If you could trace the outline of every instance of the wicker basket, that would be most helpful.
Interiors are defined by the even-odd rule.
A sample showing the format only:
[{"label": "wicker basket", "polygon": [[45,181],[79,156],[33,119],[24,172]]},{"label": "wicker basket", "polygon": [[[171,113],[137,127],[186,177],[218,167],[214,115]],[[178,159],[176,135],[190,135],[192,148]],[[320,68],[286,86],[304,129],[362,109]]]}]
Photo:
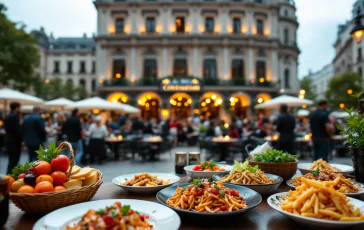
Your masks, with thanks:
[{"label": "wicker basket", "polygon": [[[62,191],[41,193],[18,193],[10,192],[10,198],[17,207],[23,211],[30,213],[44,213],[52,211],[56,209],[70,205],[87,201],[91,199],[96,193],[103,181],[102,173],[98,171],[98,181],[90,185],[75,189],[66,190]],[[71,173],[74,162],[74,157],[73,150],[71,144],[67,142],[64,142],[59,145],[59,149],[66,145],[70,149],[71,157],[71,165],[70,169],[68,173],[68,178]]]},{"label": "wicker basket", "polygon": [[294,174],[296,173],[297,169],[298,159],[294,162],[281,163],[265,162],[257,162],[250,159],[249,160],[249,164],[253,166],[258,165],[259,168],[263,171],[272,174],[280,176],[285,180],[287,180],[291,179]]}]

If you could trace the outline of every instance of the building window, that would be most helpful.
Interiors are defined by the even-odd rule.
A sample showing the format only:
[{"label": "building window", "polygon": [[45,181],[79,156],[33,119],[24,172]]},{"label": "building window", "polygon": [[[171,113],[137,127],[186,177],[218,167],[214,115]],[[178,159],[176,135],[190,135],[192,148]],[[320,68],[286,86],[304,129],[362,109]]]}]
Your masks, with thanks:
[{"label": "building window", "polygon": [[86,83],[84,79],[80,79],[79,81],[79,85],[82,85],[84,88],[86,85]]},{"label": "building window", "polygon": [[203,69],[203,75],[205,79],[216,79],[217,77],[216,64],[216,60],[214,59],[206,59],[204,60]]},{"label": "building window", "polygon": [[263,2],[263,0],[255,0],[255,4],[256,3],[262,4]]},{"label": "building window", "polygon": [[124,79],[125,77],[125,71],[126,73],[125,65],[125,61],[122,59],[117,59],[119,60],[114,60],[113,63],[113,77],[114,81],[116,79],[120,79],[120,78]]},{"label": "building window", "polygon": [[241,32],[241,22],[240,18],[234,18],[233,21],[233,33],[237,34]]},{"label": "building window", "polygon": [[289,17],[289,13],[288,9],[284,9],[284,15],[285,17]]},{"label": "building window", "polygon": [[156,59],[145,59],[144,62],[144,77],[145,79],[149,79],[155,81],[157,78],[157,63]]},{"label": "building window", "polygon": [[358,72],[359,74],[361,78],[362,76],[362,67],[360,67],[358,68]]},{"label": "building window", "polygon": [[146,32],[149,33],[155,33],[155,26],[156,28],[155,18],[153,17],[148,17],[146,20]]},{"label": "building window", "polygon": [[233,79],[236,78],[244,78],[244,63],[243,59],[233,59],[232,61],[231,72],[231,76]]},{"label": "building window", "polygon": [[256,21],[257,32],[256,34],[260,36],[264,35],[264,24],[263,20],[259,19]]},{"label": "building window", "polygon": [[175,59],[174,62],[174,67],[173,72],[174,76],[186,76],[187,74],[187,60],[185,59]]},{"label": "building window", "polygon": [[92,63],[92,73],[95,73],[96,71],[96,64],[94,60]]},{"label": "building window", "polygon": [[360,61],[362,60],[362,48],[360,48],[362,47],[358,48],[358,53],[357,60]]},{"label": "building window", "polygon": [[290,73],[289,69],[285,69],[284,74],[284,81],[285,87],[283,88],[289,89],[290,87]]},{"label": "building window", "polygon": [[214,31],[214,19],[211,17],[207,17],[205,20],[205,32],[209,33],[213,33]]},{"label": "building window", "polygon": [[86,66],[85,61],[80,61],[80,73],[86,73]]},{"label": "building window", "polygon": [[117,34],[125,33],[124,32],[124,18],[117,18],[115,24],[115,30]]},{"label": "building window", "polygon": [[176,31],[178,33],[184,33],[185,31],[185,21],[184,17],[177,17],[175,21]]},{"label": "building window", "polygon": [[284,44],[289,44],[289,31],[286,27],[284,30]]},{"label": "building window", "polygon": [[91,86],[92,91],[95,91],[96,89],[96,79],[92,79]]},{"label": "building window", "polygon": [[263,83],[264,81],[265,83],[266,77],[266,65],[265,61],[256,61],[256,76],[257,82]]},{"label": "building window", "polygon": [[56,74],[60,73],[60,62],[58,61],[54,61],[54,66],[53,73],[58,73]]},{"label": "building window", "polygon": [[67,64],[67,74],[72,74],[73,72],[73,62],[72,61],[68,61]]}]

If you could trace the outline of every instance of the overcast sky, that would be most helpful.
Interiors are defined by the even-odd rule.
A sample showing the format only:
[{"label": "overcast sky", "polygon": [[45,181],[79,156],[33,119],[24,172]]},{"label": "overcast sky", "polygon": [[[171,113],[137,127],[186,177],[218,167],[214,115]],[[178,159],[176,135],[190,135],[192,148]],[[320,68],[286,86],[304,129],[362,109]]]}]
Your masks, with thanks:
[{"label": "overcast sky", "polygon": [[[334,50],[333,45],[336,39],[337,25],[351,18],[351,12],[352,6],[355,0],[296,0],[297,14],[300,25],[298,32],[298,44],[301,51],[299,58],[299,77],[306,75],[309,69],[316,71],[332,61],[334,54]],[[37,29],[43,26],[47,33],[52,32],[56,37],[63,36],[81,36],[84,32],[89,36],[96,32],[96,11],[91,0],[0,0],[0,2],[4,2],[8,9],[7,13],[10,19],[14,21],[21,21],[27,25],[28,30]]]}]

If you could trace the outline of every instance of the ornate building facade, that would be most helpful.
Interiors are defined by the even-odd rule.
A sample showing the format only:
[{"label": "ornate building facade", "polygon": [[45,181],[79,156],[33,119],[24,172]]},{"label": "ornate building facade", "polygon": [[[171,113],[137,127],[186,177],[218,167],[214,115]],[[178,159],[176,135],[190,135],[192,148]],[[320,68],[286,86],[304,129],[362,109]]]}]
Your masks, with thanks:
[{"label": "ornate building facade", "polygon": [[96,42],[96,74],[98,78],[98,93],[114,102],[129,103],[139,106],[144,119],[167,116],[174,117],[186,117],[195,113],[205,117],[216,117],[231,112],[238,116],[248,117],[252,112],[252,106],[276,96],[283,91],[288,94],[297,94],[299,90],[297,71],[299,50],[297,44],[296,34],[298,26],[295,3],[291,0],[133,0],[96,0],[94,3],[98,13]]}]

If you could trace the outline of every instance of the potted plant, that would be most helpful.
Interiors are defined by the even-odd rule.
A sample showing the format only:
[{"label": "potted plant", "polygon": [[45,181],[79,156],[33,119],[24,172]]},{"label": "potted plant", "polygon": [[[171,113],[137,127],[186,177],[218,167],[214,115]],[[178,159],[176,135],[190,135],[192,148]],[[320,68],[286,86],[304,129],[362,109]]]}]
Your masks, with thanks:
[{"label": "potted plant", "polygon": [[[349,114],[349,118],[345,118],[347,127],[345,128],[341,125],[336,125],[339,130],[340,130],[342,135],[346,136],[347,139],[344,141],[344,145],[347,145],[350,149],[351,154],[354,168],[355,172],[355,177],[356,181],[364,183],[364,117],[362,112],[354,112],[352,107],[351,109],[344,109]],[[356,97],[360,102],[360,99],[364,91],[352,96]]]}]

